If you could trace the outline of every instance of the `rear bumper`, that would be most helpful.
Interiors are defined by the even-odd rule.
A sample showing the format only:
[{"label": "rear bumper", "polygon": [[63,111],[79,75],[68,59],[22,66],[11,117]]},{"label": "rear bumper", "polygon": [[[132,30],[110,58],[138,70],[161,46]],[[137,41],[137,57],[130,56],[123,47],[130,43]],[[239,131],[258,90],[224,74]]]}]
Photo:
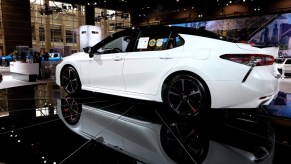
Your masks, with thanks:
[{"label": "rear bumper", "polygon": [[271,102],[272,99],[278,94],[279,90],[279,80],[271,72],[267,72],[264,68],[255,68],[250,74],[245,82],[242,82],[242,79],[238,79],[237,81],[211,81],[211,89],[210,87],[212,103],[211,104],[211,108],[258,108],[262,104],[266,105]]}]

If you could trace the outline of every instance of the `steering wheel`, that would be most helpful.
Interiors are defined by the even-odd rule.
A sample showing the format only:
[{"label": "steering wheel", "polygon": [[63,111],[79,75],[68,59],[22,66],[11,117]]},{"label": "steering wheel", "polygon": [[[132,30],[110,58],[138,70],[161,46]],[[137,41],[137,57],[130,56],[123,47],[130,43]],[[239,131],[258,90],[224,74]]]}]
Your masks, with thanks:
[{"label": "steering wheel", "polygon": [[118,48],[112,48],[111,52],[112,50],[112,53],[118,53],[122,52],[122,50]]}]

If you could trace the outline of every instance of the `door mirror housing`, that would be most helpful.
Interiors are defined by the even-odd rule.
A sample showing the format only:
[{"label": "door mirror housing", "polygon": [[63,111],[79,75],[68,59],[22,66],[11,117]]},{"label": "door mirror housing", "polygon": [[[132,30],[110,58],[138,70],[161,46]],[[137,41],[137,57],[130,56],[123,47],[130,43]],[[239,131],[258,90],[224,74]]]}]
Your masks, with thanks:
[{"label": "door mirror housing", "polygon": [[83,49],[85,53],[89,53],[89,57],[92,58],[94,55],[94,48],[92,47],[87,47],[83,48]]},{"label": "door mirror housing", "polygon": [[83,52],[88,53],[91,47],[86,47],[82,49],[85,51]]}]

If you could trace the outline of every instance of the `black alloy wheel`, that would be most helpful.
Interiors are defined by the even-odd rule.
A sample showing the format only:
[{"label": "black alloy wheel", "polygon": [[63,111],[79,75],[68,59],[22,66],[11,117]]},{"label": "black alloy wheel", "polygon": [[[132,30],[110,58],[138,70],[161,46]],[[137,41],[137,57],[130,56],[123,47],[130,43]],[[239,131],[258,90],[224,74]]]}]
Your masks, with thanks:
[{"label": "black alloy wheel", "polygon": [[203,162],[207,155],[209,147],[209,140],[203,135],[199,131],[199,130],[185,123],[179,123],[176,122],[172,123],[168,126],[162,126],[161,135],[161,143],[167,155],[176,162],[179,163],[189,163],[198,164]]},{"label": "black alloy wheel", "polygon": [[70,66],[66,67],[65,67],[61,74],[61,84],[65,91],[69,94],[74,94],[79,93],[81,89],[81,85],[77,71],[72,67]]},{"label": "black alloy wheel", "polygon": [[170,80],[170,81],[167,85],[163,93],[163,102],[173,111],[180,116],[187,117],[195,116],[203,110],[206,110],[206,108],[209,108],[209,96],[207,96],[206,90],[202,83],[201,83],[199,79],[189,75],[179,75]]},{"label": "black alloy wheel", "polygon": [[81,105],[79,105],[76,99],[72,98],[67,98],[63,100],[62,107],[62,113],[64,118],[68,124],[73,125],[77,124],[80,118],[82,110]]}]

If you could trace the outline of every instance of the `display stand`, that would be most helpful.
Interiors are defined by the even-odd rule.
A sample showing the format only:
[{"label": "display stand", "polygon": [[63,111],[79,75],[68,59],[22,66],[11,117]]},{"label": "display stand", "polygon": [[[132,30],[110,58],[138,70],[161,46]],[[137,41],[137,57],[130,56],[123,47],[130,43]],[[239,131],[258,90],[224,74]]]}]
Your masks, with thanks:
[{"label": "display stand", "polygon": [[30,82],[35,82],[38,74],[39,72],[39,63],[24,63],[16,61],[17,62],[10,62],[10,72],[12,73],[12,77],[13,79],[25,81]]}]

